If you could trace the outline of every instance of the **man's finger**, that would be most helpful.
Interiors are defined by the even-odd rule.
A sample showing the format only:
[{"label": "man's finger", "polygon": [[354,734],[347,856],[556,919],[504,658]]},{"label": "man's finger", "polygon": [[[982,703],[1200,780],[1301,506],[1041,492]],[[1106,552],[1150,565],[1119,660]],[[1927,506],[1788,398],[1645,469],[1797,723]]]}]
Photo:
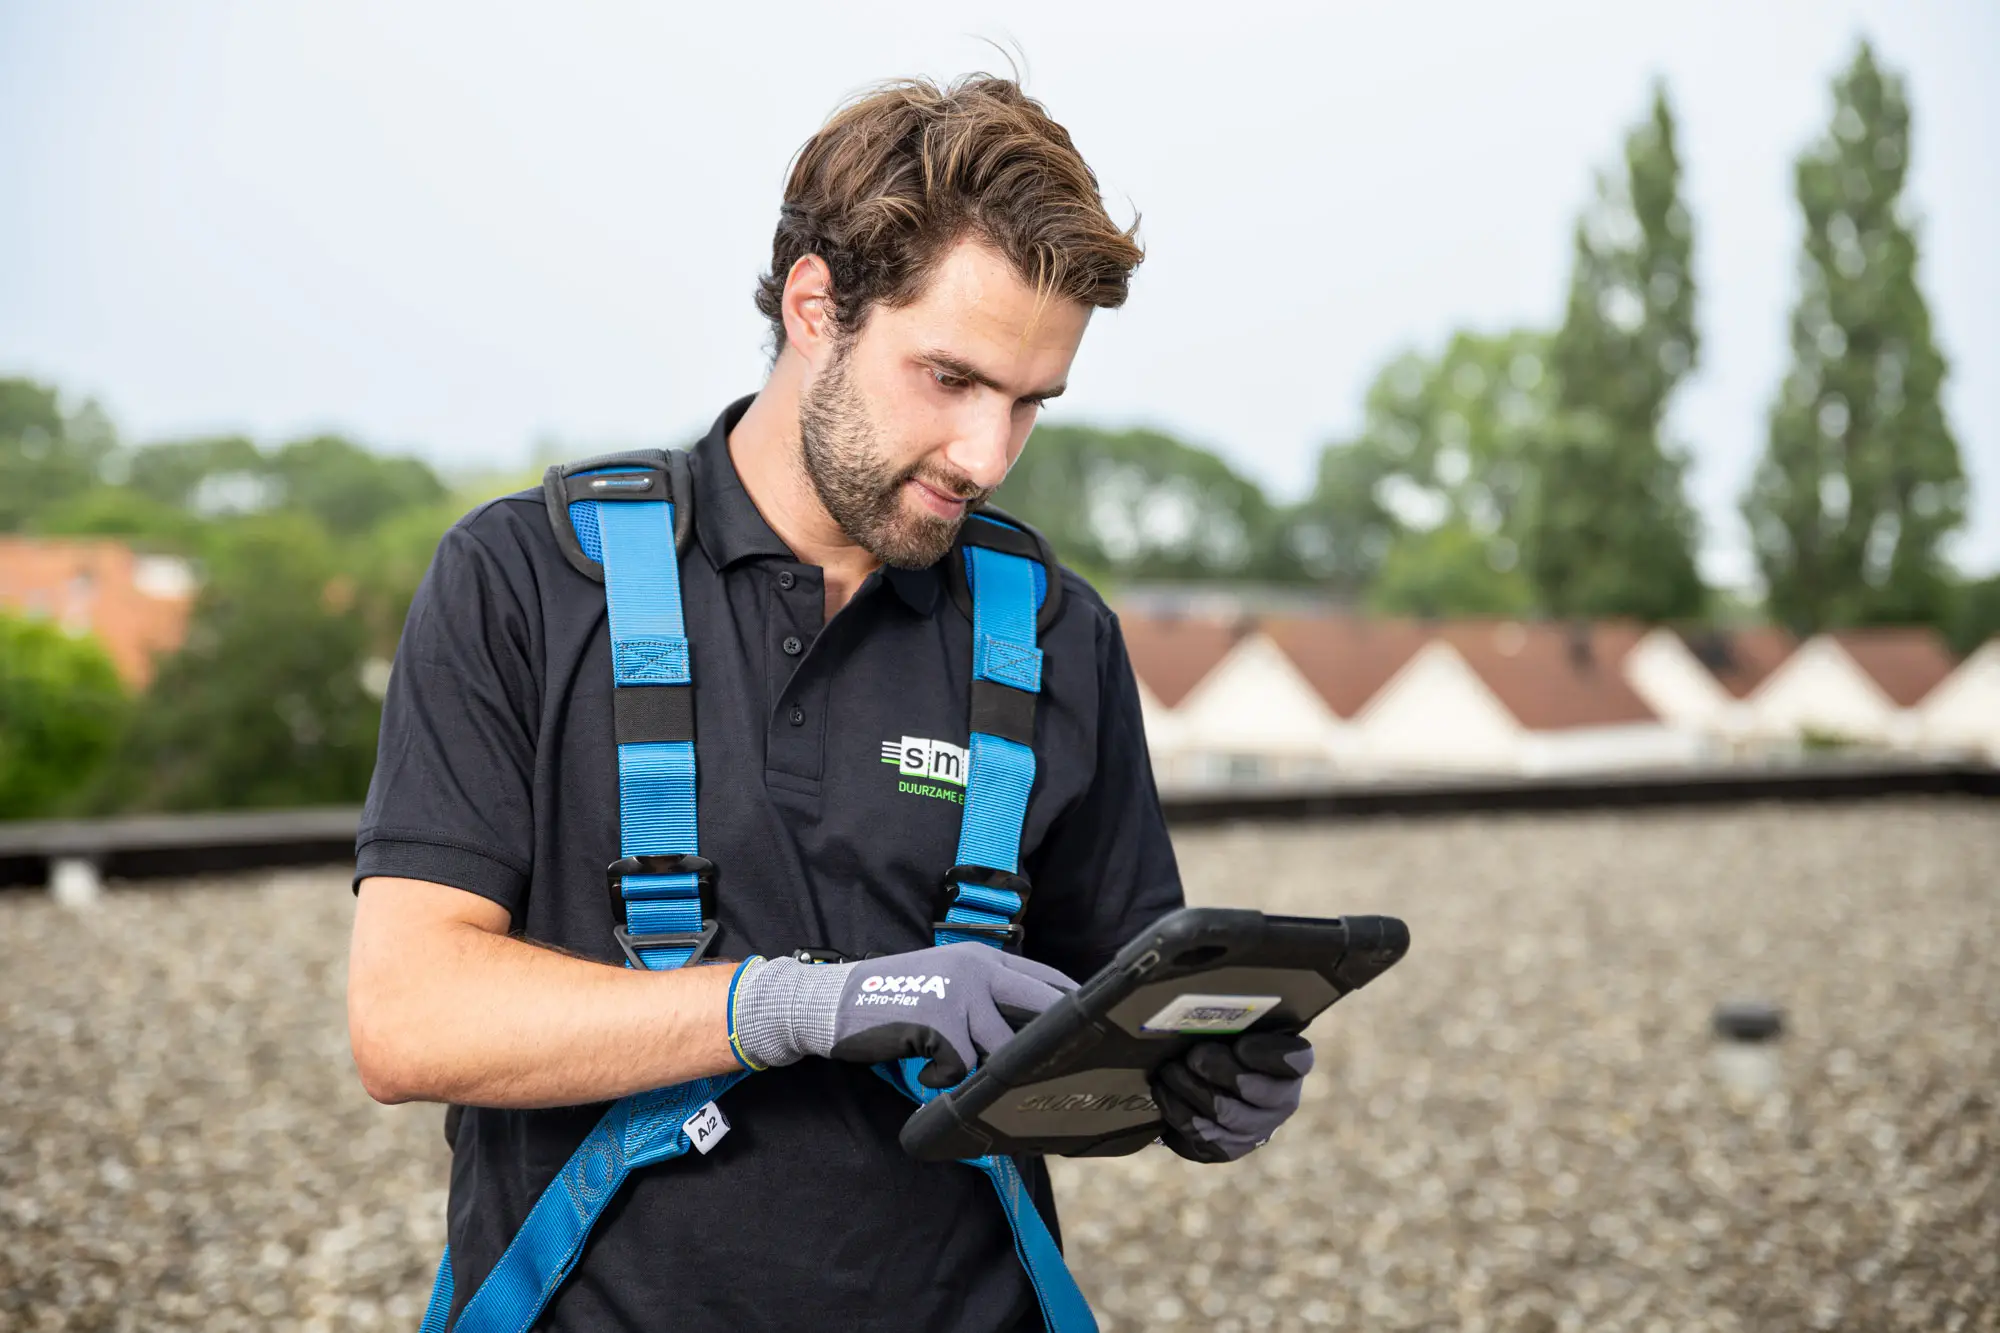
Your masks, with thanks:
[{"label": "man's finger", "polygon": [[1156,1072],[1155,1079],[1181,1101],[1199,1113],[1210,1117],[1214,1117],[1218,1091],[1223,1091],[1188,1068],[1184,1061],[1172,1060],[1160,1066]]},{"label": "man's finger", "polygon": [[1189,1050],[1183,1061],[1193,1072],[1225,1092],[1234,1095],[1238,1080],[1249,1071],[1236,1055],[1232,1043],[1221,1039],[1200,1041]]},{"label": "man's finger", "polygon": [[1039,977],[1011,970],[994,972],[990,984],[990,994],[995,1004],[1012,1022],[1017,1014],[1024,1016],[1022,1022],[1040,1014],[1062,998],[1064,991]]},{"label": "man's finger", "polygon": [[1078,983],[1054,967],[1015,954],[1001,954],[1002,963],[1008,971],[1035,980],[1060,992],[1066,993],[1078,989]]},{"label": "man's finger", "polygon": [[976,1004],[970,1007],[966,1015],[970,1039],[981,1060],[1011,1040],[1016,1030],[1004,1011],[991,1004]]},{"label": "man's finger", "polygon": [[1291,1077],[1279,1078],[1257,1073],[1245,1073],[1238,1078],[1235,1096],[1243,1103],[1267,1111],[1291,1111],[1296,1109],[1300,1102],[1303,1080]]},{"label": "man's finger", "polygon": [[1310,1042],[1300,1035],[1274,1032],[1249,1034],[1238,1038],[1234,1044],[1235,1054],[1245,1067],[1260,1073],[1281,1078],[1302,1078],[1313,1069],[1314,1055]]}]

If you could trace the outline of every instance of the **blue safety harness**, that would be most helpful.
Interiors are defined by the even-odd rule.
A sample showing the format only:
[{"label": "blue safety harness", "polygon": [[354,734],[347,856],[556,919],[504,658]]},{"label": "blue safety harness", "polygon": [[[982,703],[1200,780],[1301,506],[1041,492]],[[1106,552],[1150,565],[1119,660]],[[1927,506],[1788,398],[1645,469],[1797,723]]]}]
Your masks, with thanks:
[{"label": "blue safety harness", "polygon": [[[573,564],[604,583],[612,648],[620,810],[620,858],[607,868],[615,935],[629,966],[668,971],[701,959],[714,939],[714,865],[698,855],[692,672],[678,577],[678,557],[692,530],[685,456],[653,452],[601,457],[549,470],[544,484],[557,537]],[[1042,657],[1036,641],[1061,596],[1044,545],[1005,515],[980,514],[965,525],[961,566],[949,570],[955,597],[969,603],[973,627],[973,700],[967,782],[957,864],[945,875],[943,916],[932,924],[938,946],[972,939],[997,947],[1018,941],[1029,885],[1020,872],[1020,842],[1036,768],[1031,739]],[[536,1202],[522,1227],[455,1322],[448,1323],[454,1288],[449,1248],[441,1262],[420,1333],[526,1333],[571,1270],[603,1209],[632,1171],[678,1157],[693,1147],[690,1124],[712,1113],[710,1103],[748,1074],[735,1071],[626,1097],[614,1103]],[[1011,1157],[965,1159],[992,1179],[1050,1333],[1095,1333],[1097,1325]],[[919,1104],[940,1095],[917,1080],[923,1059],[878,1064],[874,1071]]]}]

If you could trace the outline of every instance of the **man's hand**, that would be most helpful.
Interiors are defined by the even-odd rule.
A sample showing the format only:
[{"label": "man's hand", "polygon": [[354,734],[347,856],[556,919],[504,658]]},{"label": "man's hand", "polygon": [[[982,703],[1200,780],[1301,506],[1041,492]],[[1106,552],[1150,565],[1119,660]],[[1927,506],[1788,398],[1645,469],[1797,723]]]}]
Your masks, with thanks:
[{"label": "man's hand", "polygon": [[1167,1125],[1162,1140],[1179,1155],[1197,1162],[1236,1161],[1267,1141],[1299,1105],[1304,1078],[1314,1065],[1312,1047],[1303,1037],[1275,1033],[1201,1042],[1179,1059],[1159,1067],[1152,1090]]},{"label": "man's hand", "polygon": [[809,1054],[865,1064],[915,1056],[930,1059],[918,1078],[928,1087],[945,1088],[960,1082],[980,1060],[1011,1038],[1015,1031],[1077,985],[1053,968],[971,941],[846,964],[807,964],[785,958],[747,962],[737,985],[731,1016],[731,1038],[746,1063],[756,1067],[789,1064]]}]

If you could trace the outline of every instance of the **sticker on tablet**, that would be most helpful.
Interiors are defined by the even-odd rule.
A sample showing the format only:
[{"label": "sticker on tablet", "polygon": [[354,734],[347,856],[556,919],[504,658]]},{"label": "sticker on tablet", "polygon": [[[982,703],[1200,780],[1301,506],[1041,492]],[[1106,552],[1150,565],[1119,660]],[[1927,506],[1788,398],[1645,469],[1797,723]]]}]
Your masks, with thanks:
[{"label": "sticker on tablet", "polygon": [[1141,1032],[1162,1033],[1180,1033],[1231,1034],[1243,1031],[1280,1003],[1281,997],[1265,995],[1259,996],[1196,994],[1182,994],[1141,1025]]}]

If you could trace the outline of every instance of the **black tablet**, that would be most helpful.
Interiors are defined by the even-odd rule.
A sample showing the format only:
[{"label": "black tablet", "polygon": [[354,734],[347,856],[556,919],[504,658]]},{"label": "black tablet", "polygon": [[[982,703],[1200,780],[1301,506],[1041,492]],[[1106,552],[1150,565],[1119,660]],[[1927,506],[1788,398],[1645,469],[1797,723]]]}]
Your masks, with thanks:
[{"label": "black tablet", "polygon": [[905,1124],[899,1140],[910,1155],[925,1160],[954,1160],[997,1152],[1086,1156],[1129,1155],[1155,1140],[1163,1126],[1149,1089],[1152,1070],[1198,1041],[1255,1031],[1298,1032],[1343,995],[1369,982],[1399,960],[1408,949],[1408,927],[1392,916],[1353,916],[1328,919],[1274,916],[1248,910],[1191,908],[1171,913],[1129,942],[1107,967],[1024,1028],[961,1084],[920,1108]]}]

